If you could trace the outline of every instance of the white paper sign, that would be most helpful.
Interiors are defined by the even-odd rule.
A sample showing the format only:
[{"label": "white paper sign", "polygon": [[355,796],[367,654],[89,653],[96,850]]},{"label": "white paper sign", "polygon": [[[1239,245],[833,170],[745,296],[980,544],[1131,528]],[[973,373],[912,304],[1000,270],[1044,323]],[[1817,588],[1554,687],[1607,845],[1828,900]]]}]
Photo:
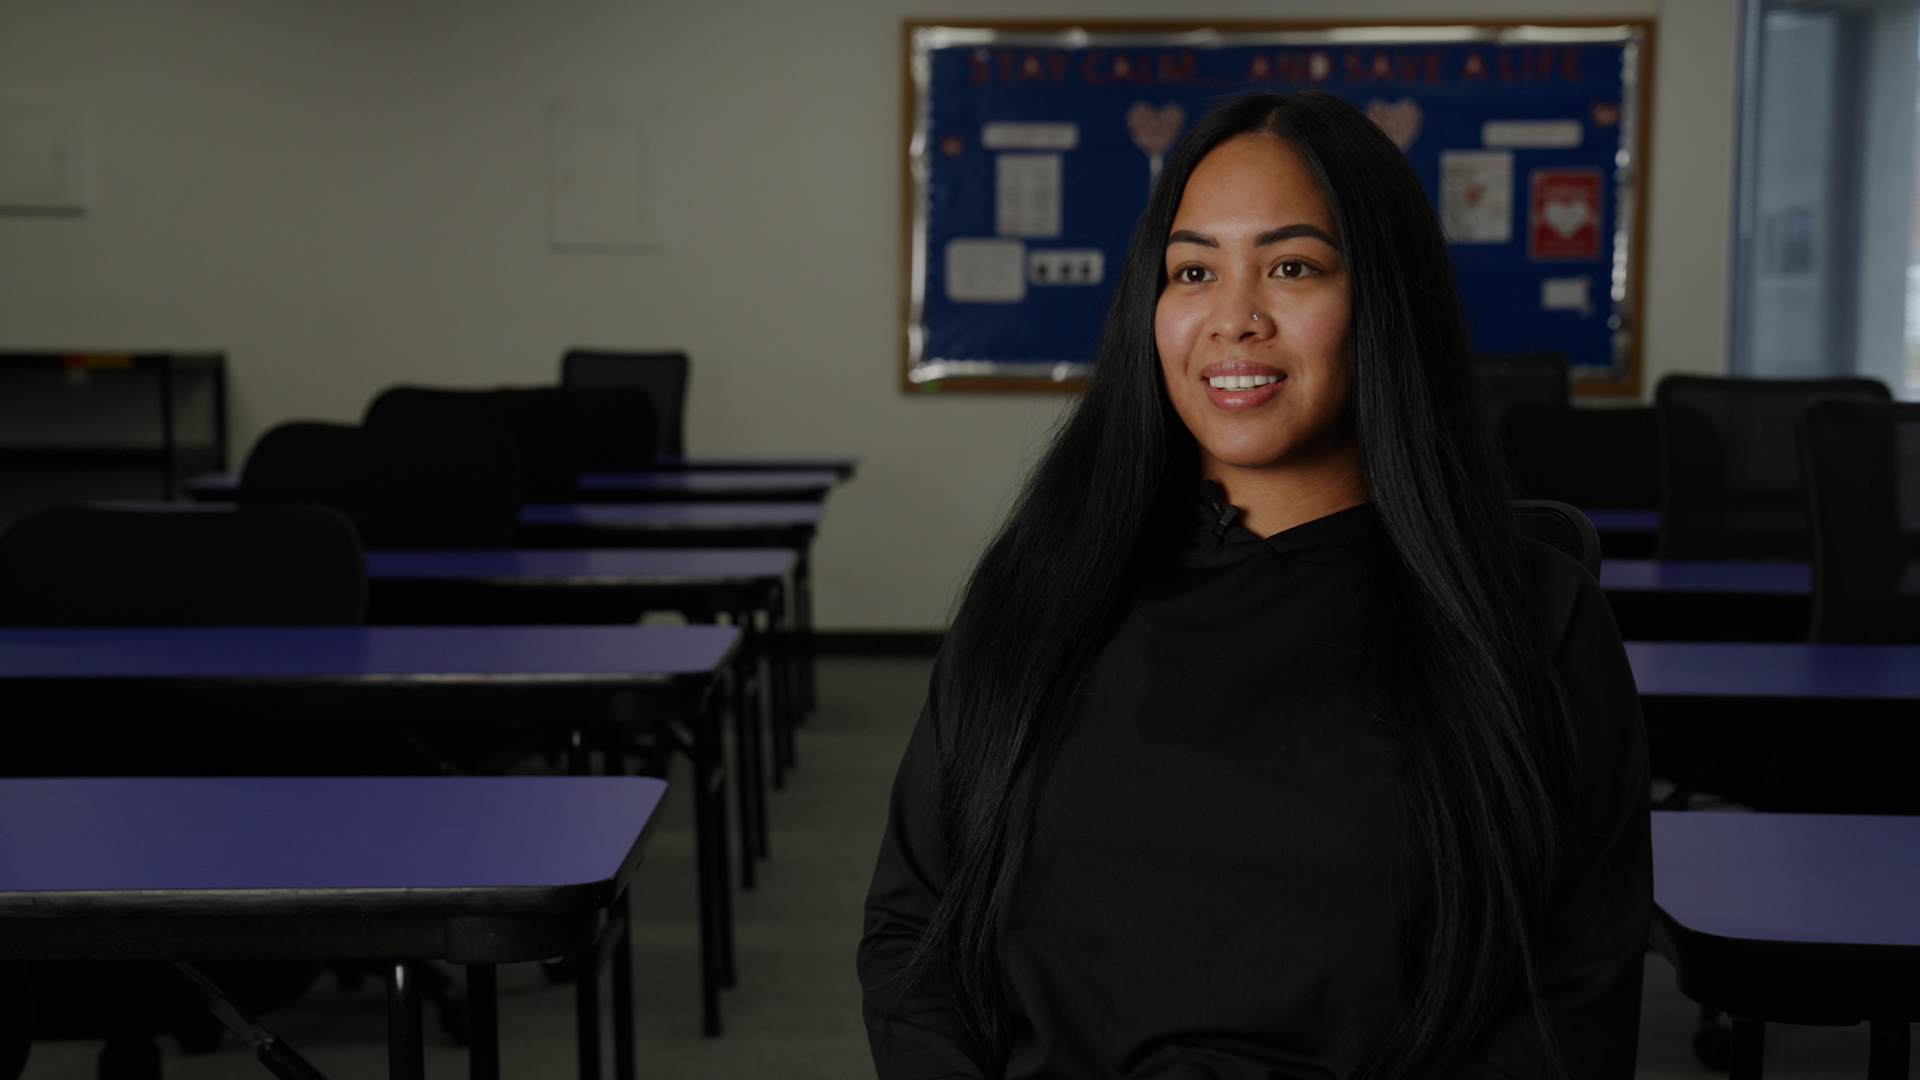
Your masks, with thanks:
[{"label": "white paper sign", "polygon": [[1489,148],[1579,148],[1583,140],[1583,127],[1579,120],[1504,120],[1484,122],[1482,128],[1482,144]]},{"label": "white paper sign", "polygon": [[555,250],[648,250],[657,246],[651,204],[652,171],[646,127],[637,117],[585,111],[557,105],[549,109],[550,244]]},{"label": "white paper sign", "polygon": [[1542,279],[1542,310],[1567,310],[1577,312],[1583,316],[1591,315],[1593,310],[1590,299],[1591,280],[1587,275],[1574,277]]},{"label": "white paper sign", "polygon": [[1098,248],[1075,249],[1060,248],[1056,249],[1036,249],[1029,252],[1027,262],[1028,282],[1033,285],[1100,285],[1104,278],[1104,252]]},{"label": "white paper sign", "polygon": [[9,101],[0,101],[0,211],[78,213],[85,207],[82,111],[78,102]]},{"label": "white paper sign", "polygon": [[1513,175],[1513,154],[1505,151],[1443,151],[1441,155],[1442,225],[1450,243],[1506,243],[1512,241]]},{"label": "white paper sign", "polygon": [[1000,236],[1053,237],[1060,235],[1062,157],[1058,154],[1003,153],[996,156],[996,231]]},{"label": "white paper sign", "polygon": [[949,240],[945,250],[945,287],[947,298],[952,302],[1013,303],[1023,300],[1026,293],[1026,269],[1025,246],[1021,241],[989,238],[970,238]]},{"label": "white paper sign", "polygon": [[1046,150],[1067,151],[1077,148],[1079,131],[1077,124],[1069,122],[1002,122],[988,122],[982,126],[981,145],[986,150]]}]

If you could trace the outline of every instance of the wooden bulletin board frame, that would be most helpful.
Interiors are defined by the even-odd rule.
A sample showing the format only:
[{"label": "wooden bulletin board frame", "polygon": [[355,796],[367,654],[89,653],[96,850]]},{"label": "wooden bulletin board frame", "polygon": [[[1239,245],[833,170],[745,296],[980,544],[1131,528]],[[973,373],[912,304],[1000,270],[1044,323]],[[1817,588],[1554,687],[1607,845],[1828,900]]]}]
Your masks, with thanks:
[{"label": "wooden bulletin board frame", "polygon": [[[1618,148],[1626,153],[1603,188],[1612,199],[1601,240],[1612,249],[1601,262],[1600,293],[1611,319],[1611,365],[1575,368],[1575,394],[1593,397],[1635,397],[1641,385],[1649,148],[1656,21],[1650,19],[1294,21],[981,21],[934,19],[902,21],[902,238],[900,387],[904,391],[1073,391],[1085,386],[1088,364],[1008,365],[927,364],[921,350],[927,336],[922,312],[929,274],[927,196],[931,165],[928,41],[967,41],[996,54],[1003,49],[1053,53],[1110,41],[1138,49],[1198,49],[1266,43],[1327,53],[1335,62],[1321,79],[1260,87],[1285,91],[1313,86],[1339,91],[1346,50],[1481,41],[1490,54],[1555,42],[1606,40],[1623,47]],[[1122,252],[1115,250],[1106,259],[1117,270]]]}]

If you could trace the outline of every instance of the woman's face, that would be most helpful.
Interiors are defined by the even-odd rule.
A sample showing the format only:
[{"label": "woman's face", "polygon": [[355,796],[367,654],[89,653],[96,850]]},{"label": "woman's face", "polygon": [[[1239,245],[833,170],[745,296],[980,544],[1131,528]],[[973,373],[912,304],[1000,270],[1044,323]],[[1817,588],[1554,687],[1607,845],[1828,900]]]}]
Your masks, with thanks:
[{"label": "woman's face", "polygon": [[1347,444],[1349,287],[1327,204],[1297,153],[1281,141],[1261,133],[1231,138],[1208,154],[1191,173],[1169,235],[1165,258],[1167,282],[1156,307],[1155,334],[1166,386],[1177,412],[1198,441],[1209,476],[1219,468],[1259,469],[1306,464]]}]

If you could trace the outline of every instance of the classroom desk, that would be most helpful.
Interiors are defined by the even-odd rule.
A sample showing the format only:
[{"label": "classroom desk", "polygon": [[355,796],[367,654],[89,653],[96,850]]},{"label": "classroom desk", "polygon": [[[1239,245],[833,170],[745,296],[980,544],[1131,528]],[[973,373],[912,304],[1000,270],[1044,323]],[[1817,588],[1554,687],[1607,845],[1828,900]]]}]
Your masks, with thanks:
[{"label": "classroom desk", "polygon": [[1603,554],[1634,558],[1654,556],[1659,531],[1660,513],[1657,509],[1582,509],[1600,535]]},{"label": "classroom desk", "polygon": [[1608,558],[1603,563],[1600,581],[1624,638],[1631,640],[1748,641],[1803,642],[1810,617],[1811,567],[1801,563],[1671,560]]},{"label": "classroom desk", "polygon": [[797,552],[791,597],[792,619],[797,649],[797,692],[802,707],[811,707],[815,700],[810,564],[810,548],[824,510],[819,502],[765,502],[761,503],[627,503],[531,504],[523,505],[515,546],[537,548],[705,547],[712,548],[785,548]]},{"label": "classroom desk", "polygon": [[189,498],[198,503],[230,503],[235,500],[239,486],[240,474],[228,472],[202,474],[187,479],[183,486]]},{"label": "classroom desk", "polygon": [[[838,481],[851,480],[862,460],[856,456],[691,456],[663,454],[656,457],[653,473],[740,474],[829,473]],[[184,486],[190,497],[196,502],[232,502],[237,492],[240,480],[237,473],[205,473],[187,480]],[[582,478],[582,487],[589,486],[587,478],[629,475],[617,473],[585,473]],[[811,487],[814,482],[808,481],[802,487]]]},{"label": "classroom desk", "polygon": [[[437,959],[466,966],[471,1020],[470,1073],[474,1080],[498,1080],[499,1062],[495,965],[567,955],[595,971],[607,951],[612,961],[615,1077],[632,1080],[634,1057],[626,883],[639,864],[666,783],[649,777],[499,777],[103,778],[0,780],[0,956],[12,961],[358,959],[389,962],[389,1075],[399,1080],[422,1080],[424,1065],[417,964]],[[597,1078],[600,1060],[596,977],[578,980],[581,1076]],[[288,1059],[270,1043],[255,1048],[270,1069]]]},{"label": "classroom desk", "polygon": [[1920,701],[1920,645],[1885,645],[1628,641],[1625,647],[1641,698],[1714,698],[1718,699]]},{"label": "classroom desk", "polygon": [[1692,792],[1708,792],[1765,810],[1877,813],[1920,813],[1920,790],[1913,781],[1910,762],[1920,755],[1920,730],[1913,722],[1915,703],[1920,701],[1920,646],[1827,644],[1697,642],[1627,642],[1625,649],[1641,697],[1653,774],[1675,782],[1675,796],[1663,805],[1678,809]]},{"label": "classroom desk", "polygon": [[1803,563],[1672,560],[1610,558],[1603,561],[1600,583],[1603,589],[1613,591],[1806,596],[1811,590],[1811,567]]},{"label": "classroom desk", "polygon": [[1678,971],[1680,988],[1690,999],[1734,1017],[1731,1080],[1756,1080],[1760,1075],[1765,1022],[1872,1025],[1868,1080],[1905,1080],[1908,1068],[1908,1023],[1920,1018],[1920,847],[1920,818],[1825,814],[1655,813],[1653,819],[1656,909],[1651,939]]},{"label": "classroom desk", "polygon": [[639,472],[583,472],[578,481],[578,498],[584,502],[753,502],[822,500],[839,483],[840,475],[832,471],[790,470],[692,471],[660,470]]},{"label": "classroom desk", "polygon": [[862,460],[859,456],[840,456],[774,455],[764,456],[742,455],[692,455],[660,454],[655,456],[655,468],[694,471],[769,471],[773,470],[832,471],[844,480],[853,476]]},{"label": "classroom desk", "polygon": [[[134,691],[195,687],[242,693],[293,689],[361,693],[405,688],[409,693],[438,695],[477,690],[492,698],[507,689],[570,701],[583,692],[641,691],[682,705],[682,715],[665,724],[693,762],[705,1031],[719,1032],[718,990],[734,978],[722,739],[710,692],[717,674],[732,660],[742,633],[735,627],[697,626],[603,626],[0,628],[0,687],[16,692],[35,687],[62,701],[105,688]],[[592,720],[577,709],[530,707],[519,709],[521,723],[564,726],[574,772],[588,772],[592,745],[601,741],[607,771],[624,772],[618,731],[592,730]],[[391,723],[388,713],[343,707],[328,713],[330,723]],[[602,729],[613,723],[608,708],[596,714]]]},{"label": "classroom desk", "polygon": [[783,616],[785,583],[798,558],[786,549],[482,550],[377,550],[366,553],[369,582],[369,622],[378,624],[635,623],[646,611],[671,610],[705,623],[724,613],[745,635],[735,663],[736,770],[742,841],[740,860],[743,887],[755,885],[755,859],[769,853],[761,731],[760,660],[766,658],[769,713],[774,745],[774,787],[782,786],[792,754],[794,709]]}]

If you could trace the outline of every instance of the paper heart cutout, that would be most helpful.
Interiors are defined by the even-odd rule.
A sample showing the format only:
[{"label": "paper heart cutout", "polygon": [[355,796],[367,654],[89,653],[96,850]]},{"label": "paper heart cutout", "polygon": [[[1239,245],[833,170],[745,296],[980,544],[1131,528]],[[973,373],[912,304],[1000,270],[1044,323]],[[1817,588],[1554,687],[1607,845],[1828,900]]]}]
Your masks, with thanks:
[{"label": "paper heart cutout", "polygon": [[1542,207],[1542,217],[1549,229],[1562,238],[1570,237],[1587,225],[1593,218],[1591,206],[1587,200],[1577,199],[1547,200]]},{"label": "paper heart cutout", "polygon": [[1185,125],[1186,113],[1179,103],[1169,103],[1157,109],[1148,102],[1136,102],[1129,109],[1126,116],[1127,127],[1133,141],[1138,148],[1150,156],[1164,155],[1176,141]]},{"label": "paper heart cutout", "polygon": [[1409,98],[1403,98],[1391,103],[1379,98],[1370,101],[1366,109],[1366,115],[1404,152],[1420,134],[1423,116],[1419,103]]}]

